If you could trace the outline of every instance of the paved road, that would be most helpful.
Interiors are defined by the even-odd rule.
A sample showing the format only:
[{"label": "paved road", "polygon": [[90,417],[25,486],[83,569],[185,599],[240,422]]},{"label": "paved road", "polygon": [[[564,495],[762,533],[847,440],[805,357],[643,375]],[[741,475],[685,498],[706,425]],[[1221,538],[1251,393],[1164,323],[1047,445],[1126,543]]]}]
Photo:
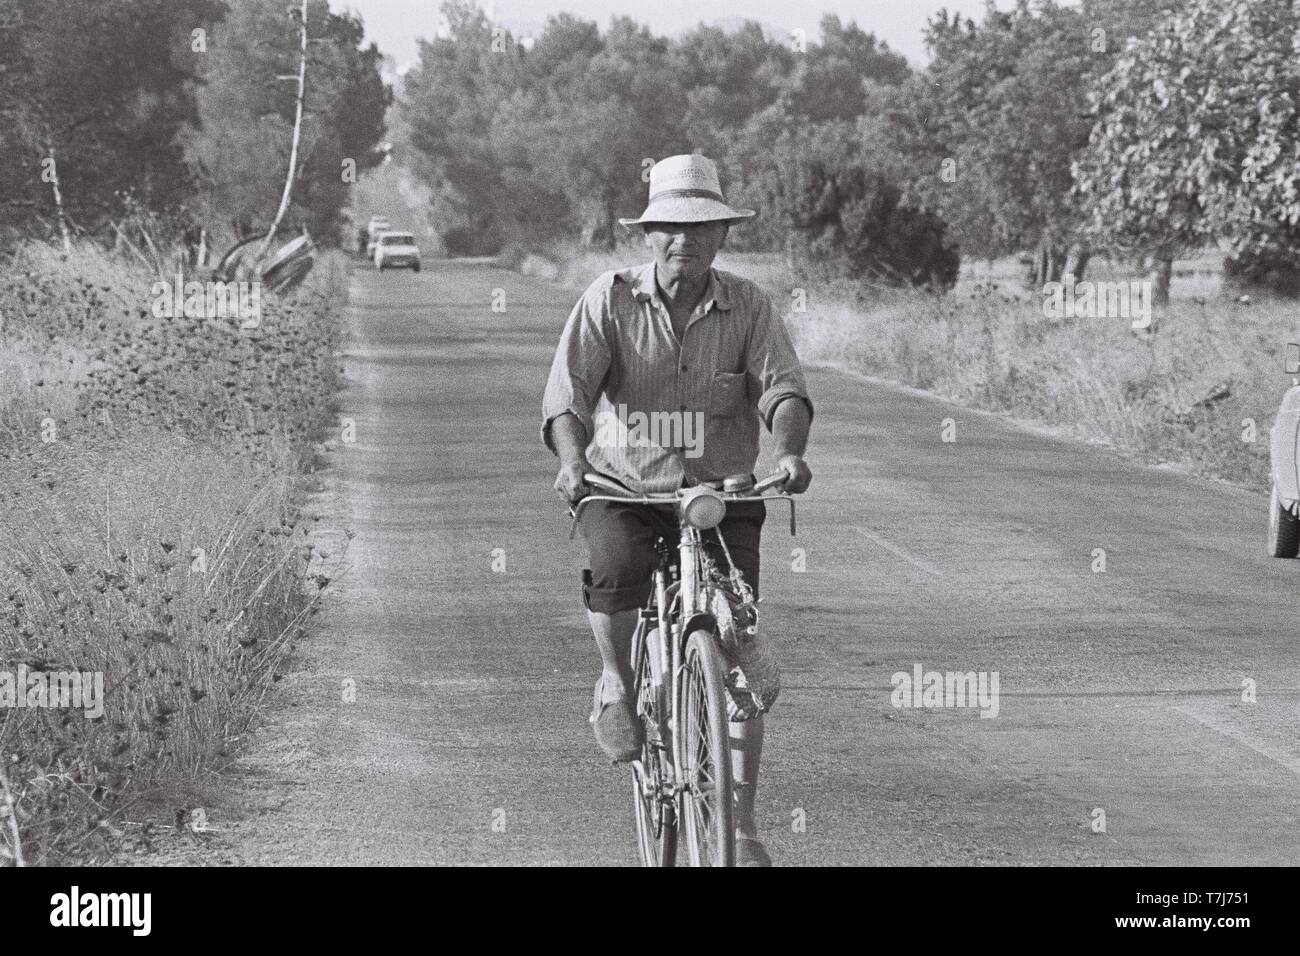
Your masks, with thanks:
[{"label": "paved road", "polygon": [[[810,457],[816,476],[792,541],[774,513],[764,540],[765,627],[782,645],[786,686],[773,718],[759,811],[777,864],[1123,864],[1294,863],[1300,858],[1300,670],[1295,625],[1300,563],[1262,558],[1262,497],[1121,462],[1107,453],[1034,435],[985,416],[831,370],[809,374],[818,411]],[[539,398],[551,352],[572,296],[485,264],[432,263],[422,275],[356,273],[342,415],[356,420],[356,443],[341,447],[318,506],[354,535],[345,554],[352,570],[333,587],[297,673],[284,681],[228,813],[230,858],[248,862],[626,864],[634,862],[628,774],[601,762],[585,722],[597,663],[577,594],[582,542],[568,543],[562,508],[550,489],[554,464],[536,438]],[[974,709],[897,709],[890,704],[891,674],[923,669],[999,672],[1000,714],[983,720]],[[1256,681],[1257,702],[1242,702],[1243,680]],[[955,419],[955,442],[941,441],[943,419]],[[504,290],[506,313],[491,311],[495,289]],[[1105,833],[1092,832],[1096,808],[1105,811]],[[793,548],[803,549],[806,570],[794,571]],[[342,701],[347,680],[355,683],[355,703]]]}]

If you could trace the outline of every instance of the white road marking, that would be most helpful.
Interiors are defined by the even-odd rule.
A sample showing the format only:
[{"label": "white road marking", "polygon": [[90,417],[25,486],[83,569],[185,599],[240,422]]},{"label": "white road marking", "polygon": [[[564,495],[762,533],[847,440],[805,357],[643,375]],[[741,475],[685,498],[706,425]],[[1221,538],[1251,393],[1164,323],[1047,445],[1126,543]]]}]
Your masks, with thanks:
[{"label": "white road marking", "polygon": [[1211,715],[1199,712],[1188,706],[1174,706],[1174,710],[1210,729],[1243,745],[1255,752],[1273,761],[1296,775],[1300,777],[1300,760],[1296,756],[1262,741],[1222,720]]},{"label": "white road marking", "polygon": [[924,561],[911,555],[901,548],[893,544],[882,537],[860,527],[855,527],[856,531],[883,549],[920,570],[935,577],[943,577],[943,574]]}]

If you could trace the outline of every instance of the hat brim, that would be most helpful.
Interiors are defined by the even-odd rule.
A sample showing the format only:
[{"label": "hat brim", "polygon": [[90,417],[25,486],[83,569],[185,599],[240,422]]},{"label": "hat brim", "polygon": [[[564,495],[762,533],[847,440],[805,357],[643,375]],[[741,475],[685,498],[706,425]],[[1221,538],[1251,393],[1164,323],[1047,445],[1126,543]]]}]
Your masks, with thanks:
[{"label": "hat brim", "polygon": [[635,218],[620,218],[619,223],[626,227],[652,222],[691,223],[722,221],[732,224],[747,220],[758,214],[754,210],[734,208],[722,202],[706,198],[686,197],[673,197],[652,201],[641,215]]}]

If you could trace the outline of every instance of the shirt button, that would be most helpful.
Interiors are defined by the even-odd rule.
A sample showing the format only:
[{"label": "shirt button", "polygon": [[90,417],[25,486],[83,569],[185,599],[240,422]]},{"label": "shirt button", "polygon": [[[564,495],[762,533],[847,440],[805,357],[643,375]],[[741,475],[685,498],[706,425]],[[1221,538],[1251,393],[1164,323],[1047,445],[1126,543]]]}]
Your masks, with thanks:
[{"label": "shirt button", "polygon": [[681,373],[682,372],[687,372],[688,370],[688,366],[684,365],[683,364],[680,368]]}]

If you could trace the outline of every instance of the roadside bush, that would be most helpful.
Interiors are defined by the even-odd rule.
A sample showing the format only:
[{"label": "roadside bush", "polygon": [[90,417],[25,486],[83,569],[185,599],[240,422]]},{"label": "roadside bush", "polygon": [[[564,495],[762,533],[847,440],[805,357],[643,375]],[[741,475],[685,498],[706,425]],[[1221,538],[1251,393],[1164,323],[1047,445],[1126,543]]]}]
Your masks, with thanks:
[{"label": "roadside bush", "polygon": [[1278,252],[1271,254],[1256,254],[1244,253],[1238,257],[1227,256],[1223,262],[1224,278],[1239,291],[1260,289],[1290,298],[1300,297],[1300,258],[1291,254]]},{"label": "roadside bush", "polygon": [[787,251],[794,269],[815,280],[848,278],[876,285],[919,287],[944,292],[956,283],[960,261],[957,249],[946,240],[944,222],[931,213],[903,204],[901,187],[892,172],[895,159],[882,156],[878,150],[869,149],[850,123],[832,123],[787,135],[778,149],[781,172],[775,205],[788,232]]}]

